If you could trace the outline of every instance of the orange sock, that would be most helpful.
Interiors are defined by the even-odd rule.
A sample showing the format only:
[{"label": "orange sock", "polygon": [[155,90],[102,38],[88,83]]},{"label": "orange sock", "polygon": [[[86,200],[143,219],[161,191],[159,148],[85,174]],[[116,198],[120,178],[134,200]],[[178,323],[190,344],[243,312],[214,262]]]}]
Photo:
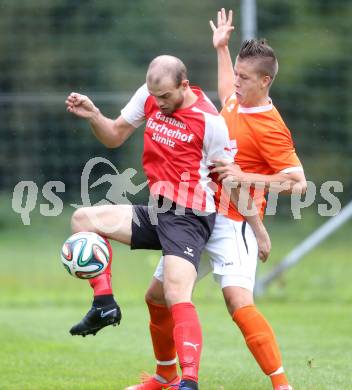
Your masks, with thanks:
[{"label": "orange sock", "polygon": [[254,305],[249,305],[236,310],[233,314],[233,320],[239,327],[245,339],[247,345],[257,362],[265,374],[270,376],[273,386],[284,385],[289,384],[282,368],[282,361],[278,345],[276,341],[274,333],[271,327],[262,314],[258,311]]},{"label": "orange sock", "polygon": [[276,386],[279,387],[280,385],[284,385],[288,384],[288,382],[286,376],[284,372],[280,372],[282,373],[275,374],[271,374],[270,377],[272,383],[274,390]]},{"label": "orange sock", "polygon": [[150,315],[150,332],[152,340],[155,358],[156,358],[157,362],[156,374],[166,381],[168,382],[172,380],[177,376],[176,355],[176,350],[173,335],[174,324],[171,313],[166,306],[156,304],[150,301],[146,301]]}]

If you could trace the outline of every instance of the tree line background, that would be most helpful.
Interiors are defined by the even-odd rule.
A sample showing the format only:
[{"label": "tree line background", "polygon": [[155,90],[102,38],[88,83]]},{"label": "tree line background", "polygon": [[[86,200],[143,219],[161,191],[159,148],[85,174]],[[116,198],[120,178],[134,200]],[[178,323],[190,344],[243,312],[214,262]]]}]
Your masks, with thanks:
[{"label": "tree line background", "polygon": [[[65,194],[59,194],[64,200],[77,202],[80,198],[80,175],[85,164],[91,157],[104,156],[114,163],[120,172],[129,167],[134,167],[139,173],[135,178],[136,184],[144,180],[139,157],[142,151],[143,129],[139,129],[121,149],[108,150],[98,143],[84,121],[76,119],[66,113],[64,101],[67,94],[74,90],[89,95],[106,115],[116,117],[133,92],[143,83],[148,63],[158,54],[172,54],[181,58],[188,65],[190,81],[216,96],[216,55],[212,45],[212,36],[208,21],[216,18],[216,12],[221,6],[234,9],[236,30],[231,42],[231,51],[234,56],[240,44],[240,1],[227,1],[203,0],[199,2],[168,0],[136,0],[130,1],[102,0],[1,0],[0,5],[0,183],[1,208],[11,206],[11,194],[16,183],[21,180],[33,180],[41,187],[47,180],[62,180],[66,186]],[[351,198],[352,102],[352,42],[350,38],[350,22],[352,18],[352,3],[347,0],[259,0],[258,5],[258,36],[267,38],[279,58],[280,70],[271,92],[271,96],[291,131],[308,179],[319,185],[326,180],[338,180],[343,182],[344,192],[338,196],[345,202]],[[108,187],[102,186],[95,190],[97,198],[105,193]],[[108,168],[99,166],[93,176],[100,177]],[[146,190],[136,197],[131,200],[143,201],[146,195]]]}]

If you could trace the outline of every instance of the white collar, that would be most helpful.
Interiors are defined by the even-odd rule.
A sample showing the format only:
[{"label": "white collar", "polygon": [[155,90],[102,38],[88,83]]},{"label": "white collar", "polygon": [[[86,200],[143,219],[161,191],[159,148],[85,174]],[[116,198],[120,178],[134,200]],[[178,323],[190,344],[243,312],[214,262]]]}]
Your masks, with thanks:
[{"label": "white collar", "polygon": [[239,104],[237,113],[246,113],[244,114],[259,113],[266,112],[272,110],[273,108],[272,100],[269,97],[270,101],[268,105],[251,107],[244,107],[240,105]]}]

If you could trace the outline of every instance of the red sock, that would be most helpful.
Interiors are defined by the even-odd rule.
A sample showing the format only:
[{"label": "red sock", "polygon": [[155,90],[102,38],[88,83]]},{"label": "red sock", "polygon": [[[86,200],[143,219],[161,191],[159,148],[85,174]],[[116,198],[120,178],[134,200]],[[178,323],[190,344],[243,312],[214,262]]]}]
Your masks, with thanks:
[{"label": "red sock", "polygon": [[109,295],[113,294],[112,288],[111,277],[112,252],[112,250],[111,246],[109,242],[106,238],[104,238],[107,244],[110,256],[110,260],[108,265],[106,269],[103,273],[96,277],[91,279],[89,279],[90,286],[93,288],[94,292],[94,296],[103,295]]},{"label": "red sock", "polygon": [[171,313],[167,306],[156,304],[147,300],[146,303],[147,303],[150,315],[150,332],[153,345],[154,353],[157,363],[156,374],[169,382],[177,376],[176,355],[176,350],[173,335],[174,324]]},{"label": "red sock", "polygon": [[182,371],[182,379],[189,379],[198,382],[198,374],[202,344],[202,336],[200,323],[194,305],[190,302],[181,302],[183,303],[178,303],[171,306],[171,311],[174,322],[174,338],[179,361]]}]

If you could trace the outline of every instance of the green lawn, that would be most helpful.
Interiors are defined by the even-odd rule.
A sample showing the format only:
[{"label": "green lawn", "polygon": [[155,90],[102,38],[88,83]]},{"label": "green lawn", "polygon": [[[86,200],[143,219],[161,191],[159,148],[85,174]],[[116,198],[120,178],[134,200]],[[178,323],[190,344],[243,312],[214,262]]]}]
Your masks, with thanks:
[{"label": "green lawn", "polygon": [[[60,263],[58,254],[62,243],[69,234],[69,214],[57,218],[33,218],[31,227],[23,227],[12,219],[0,229],[0,251],[1,259],[0,288],[0,389],[121,389],[137,381],[139,372],[144,370],[152,372],[154,363],[148,333],[148,316],[143,301],[143,295],[158,259],[158,252],[131,252],[125,247],[115,244],[113,269],[115,291],[123,310],[123,320],[120,327],[105,329],[95,337],[80,338],[69,336],[68,329],[89,309],[91,294],[88,283],[70,277]],[[258,305],[274,327],[282,349],[285,367],[296,390],[352,390],[351,335],[352,290],[348,241],[352,232],[352,224],[348,223],[344,228],[307,256],[301,264],[291,270],[269,289],[265,297],[258,301]],[[263,376],[246,349],[241,335],[228,316],[219,291],[209,276],[197,286],[194,297],[203,326],[204,344],[200,376],[200,388],[204,390],[258,390],[271,388],[269,380]],[[277,218],[268,220],[273,242],[271,262],[259,267],[260,274],[268,269],[320,223],[324,222],[308,217],[302,221],[285,222]]]}]

